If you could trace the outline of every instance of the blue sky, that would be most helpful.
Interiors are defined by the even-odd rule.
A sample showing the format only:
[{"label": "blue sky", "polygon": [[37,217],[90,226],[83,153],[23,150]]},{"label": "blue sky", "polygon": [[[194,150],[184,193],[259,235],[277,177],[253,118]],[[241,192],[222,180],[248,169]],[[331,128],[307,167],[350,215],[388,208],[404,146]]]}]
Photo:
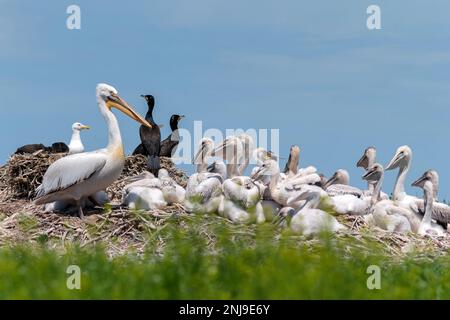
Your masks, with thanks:
[{"label": "blue sky", "polygon": [[[314,165],[328,176],[341,167],[349,170],[352,184],[362,186],[361,171],[354,166],[366,146],[373,145],[378,148],[378,161],[385,166],[399,145],[408,144],[414,153],[408,184],[428,168],[437,169],[441,177],[441,198],[449,198],[450,190],[450,125],[450,29],[448,25],[449,1],[383,1],[379,0],[307,1],[237,1],[207,0],[147,1],[135,0],[125,7],[122,1],[42,1],[0,0],[0,91],[1,95],[0,164],[19,146],[28,143],[50,143],[70,139],[70,125],[77,120],[94,127],[82,137],[88,150],[105,146],[107,137],[106,128],[95,103],[95,84],[104,81],[115,86],[123,97],[141,113],[145,113],[146,107],[139,94],[150,93],[156,97],[155,119],[164,124],[163,135],[169,134],[168,118],[173,113],[186,114],[183,127],[192,130],[194,120],[202,120],[205,128],[280,128],[282,153],[286,157],[291,144],[299,144],[302,150],[301,166]],[[138,124],[118,114],[126,151],[130,153],[139,141]],[[381,6],[382,30],[369,31],[366,27],[366,9],[371,3]],[[72,4],[81,6],[82,29],[70,31],[66,27],[66,7]],[[388,193],[392,190],[395,173],[387,172],[384,188]],[[418,190],[408,188],[412,194],[421,194]]]}]

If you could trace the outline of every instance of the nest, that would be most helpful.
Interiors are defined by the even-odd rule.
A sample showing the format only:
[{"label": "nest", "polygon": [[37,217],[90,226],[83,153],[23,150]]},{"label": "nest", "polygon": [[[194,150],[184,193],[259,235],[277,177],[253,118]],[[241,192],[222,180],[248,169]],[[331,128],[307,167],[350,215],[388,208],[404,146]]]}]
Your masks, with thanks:
[{"label": "nest", "polygon": [[[43,177],[49,166],[57,160],[66,155],[64,154],[53,154],[43,151],[39,151],[33,154],[17,155],[13,155],[5,166],[0,168],[0,199],[31,199],[35,196],[35,191],[42,182]],[[125,184],[125,179],[142,173],[147,170],[147,158],[141,155],[127,157],[124,169],[119,179],[111,186],[107,190],[110,196],[113,201],[120,199],[122,189]],[[167,170],[172,178],[184,188],[187,182],[187,177],[185,171],[178,170],[170,158],[161,158],[161,167]]]}]

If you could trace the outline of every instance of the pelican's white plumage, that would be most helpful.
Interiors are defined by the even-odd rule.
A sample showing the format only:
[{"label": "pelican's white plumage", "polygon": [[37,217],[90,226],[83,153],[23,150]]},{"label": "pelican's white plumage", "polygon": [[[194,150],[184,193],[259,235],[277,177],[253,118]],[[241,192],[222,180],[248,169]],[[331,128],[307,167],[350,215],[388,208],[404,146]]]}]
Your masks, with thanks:
[{"label": "pelican's white plumage", "polygon": [[109,135],[109,142],[106,148],[95,151],[69,155],[58,160],[50,166],[44,176],[42,184],[36,189],[36,204],[43,204],[60,200],[65,201],[73,201],[77,204],[79,211],[79,215],[83,217],[83,199],[92,195],[99,191],[104,190],[118,178],[123,170],[125,159],[119,126],[116,118],[111,111],[112,106],[116,108],[142,124],[151,127],[149,123],[134,111],[118,94],[116,89],[109,85],[105,84],[98,84],[96,90],[97,101],[101,113],[107,123]]},{"label": "pelican's white plumage", "polygon": [[[223,168],[223,163],[221,166],[221,173],[208,172],[208,160],[211,156],[214,146],[213,141],[208,138],[203,138],[200,143],[199,150],[194,158],[194,162],[197,166],[197,173],[192,174],[189,178],[186,189],[185,207],[188,212],[199,213],[216,213],[222,200],[222,183],[226,178],[226,173]],[[213,165],[210,170],[218,169],[219,165]]]},{"label": "pelican's white plumage", "polygon": [[428,175],[426,171],[419,179],[413,182],[412,186],[414,186],[422,188],[424,192],[424,215],[422,220],[418,229],[418,233],[422,235],[428,234],[433,235],[442,236],[446,233],[443,227],[437,224],[432,221],[433,207],[435,193],[432,179],[432,175]]},{"label": "pelican's white plumage", "polygon": [[412,229],[415,233],[422,219],[422,217],[419,211],[418,204],[421,199],[407,194],[404,187],[406,177],[411,165],[412,156],[412,152],[411,148],[405,145],[398,148],[394,156],[391,160],[389,164],[387,165],[386,170],[392,170],[399,167],[399,170],[394,188],[392,195],[393,200],[395,204],[413,213],[410,218],[410,220]]},{"label": "pelican's white plumage", "polygon": [[164,198],[162,183],[160,179],[156,178],[152,173],[147,172],[132,178],[128,179],[130,183],[124,187],[122,204],[129,207],[130,209],[141,210],[149,210],[158,209],[167,205],[167,203]]},{"label": "pelican's white plumage", "polygon": [[265,218],[262,205],[260,201],[261,197],[259,189],[249,177],[239,176],[226,180],[223,184],[223,191],[224,195],[223,200],[219,208],[219,214],[235,223],[248,222],[254,219],[257,223],[261,223],[265,221]]},{"label": "pelican's white plumage", "polygon": [[269,159],[265,161],[258,171],[252,176],[253,179],[260,180],[266,176],[270,176],[270,182],[268,188],[272,199],[282,206],[290,206],[298,209],[302,203],[296,203],[295,200],[301,192],[301,186],[307,184],[314,184],[320,181],[319,175],[315,174],[311,174],[300,177],[295,176],[292,178],[287,178],[281,179],[281,175],[278,163],[274,160]]},{"label": "pelican's white plumage", "polygon": [[304,205],[292,218],[289,225],[292,231],[303,235],[309,237],[317,235],[323,232],[330,232],[334,233],[340,230],[344,230],[346,228],[337,221],[335,217],[322,210],[318,209],[323,192],[322,188],[315,186],[303,186],[302,191],[298,199],[299,201],[303,200],[306,201]]}]

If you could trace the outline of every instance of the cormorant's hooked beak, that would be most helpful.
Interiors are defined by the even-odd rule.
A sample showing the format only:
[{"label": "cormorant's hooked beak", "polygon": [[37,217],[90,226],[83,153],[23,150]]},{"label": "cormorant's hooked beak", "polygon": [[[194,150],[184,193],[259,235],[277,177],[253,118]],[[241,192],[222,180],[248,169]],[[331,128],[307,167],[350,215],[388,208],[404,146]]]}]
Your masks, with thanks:
[{"label": "cormorant's hooked beak", "polygon": [[113,93],[112,93],[107,97],[106,102],[107,107],[111,109],[113,107],[119,110],[130,117],[131,118],[136,121],[147,127],[152,128],[152,125],[141,116],[135,111],[134,111],[132,107],[128,105],[128,103],[124,100],[117,94]]},{"label": "cormorant's hooked beak", "polygon": [[368,168],[368,158],[365,152],[360,159],[358,161],[356,165],[356,167],[360,167],[366,169]]}]

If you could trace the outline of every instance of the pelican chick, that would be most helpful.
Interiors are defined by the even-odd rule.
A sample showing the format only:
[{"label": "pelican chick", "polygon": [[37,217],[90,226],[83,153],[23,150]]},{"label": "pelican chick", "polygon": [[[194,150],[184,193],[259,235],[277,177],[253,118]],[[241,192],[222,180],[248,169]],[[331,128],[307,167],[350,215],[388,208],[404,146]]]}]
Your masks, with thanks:
[{"label": "pelican chick", "polygon": [[[208,138],[203,138],[200,143],[200,146],[192,162],[197,165],[197,172],[190,176],[187,183],[185,205],[187,211],[194,213],[216,213],[222,200],[222,184],[226,177],[226,172],[222,170],[221,173],[208,172],[208,160],[211,156],[214,145],[213,141]],[[215,165],[209,168],[214,171],[219,168],[219,165]]]},{"label": "pelican chick", "polygon": [[384,177],[384,169],[380,164],[374,163],[363,176],[363,179],[370,183],[375,184],[374,191],[371,197],[371,205],[370,209],[372,218],[370,223],[384,230],[391,232],[401,232],[399,233],[411,232],[415,226],[411,222],[412,212],[398,205],[393,200],[382,200],[380,197],[380,193]]},{"label": "pelican chick", "polygon": [[70,142],[68,148],[69,146],[69,155],[71,154],[75,154],[84,152],[84,145],[83,145],[81,140],[80,133],[82,130],[88,130],[91,128],[90,127],[77,122],[72,125],[72,134]]},{"label": "pelican chick", "polygon": [[293,145],[290,149],[290,154],[284,170],[283,171],[284,174],[289,178],[307,176],[305,175],[313,174],[317,172],[316,168],[312,166],[309,166],[305,168],[299,168],[300,149],[298,145]]},{"label": "pelican chick", "polygon": [[156,178],[150,173],[148,172],[132,178],[128,180],[130,183],[124,187],[123,191],[122,204],[133,210],[149,210],[158,209],[167,205],[164,196],[163,189],[163,185],[160,179]]},{"label": "pelican chick", "polygon": [[161,182],[162,186],[162,191],[164,196],[164,200],[169,204],[179,203],[180,204],[184,203],[186,193],[185,189],[175,182],[175,180],[170,177],[168,171],[165,169],[160,169],[158,174],[158,178]]},{"label": "pelican chick", "polygon": [[386,168],[386,170],[392,170],[398,168],[399,170],[392,195],[393,200],[397,205],[406,209],[413,213],[410,218],[413,225],[413,231],[415,232],[414,228],[419,226],[422,219],[422,217],[419,211],[418,204],[422,200],[418,198],[407,194],[404,187],[406,177],[411,165],[412,156],[412,152],[411,148],[405,145],[398,148],[394,156],[389,163]]},{"label": "pelican chick", "polygon": [[[439,181],[439,177],[438,173],[434,170],[428,170],[423,174],[433,183],[433,200],[434,198],[432,213],[432,219],[436,221],[439,224],[445,229],[447,229],[447,224],[450,223],[450,206],[444,203],[438,201],[438,197]],[[417,204],[419,211],[422,215],[425,212],[424,201],[420,199]]]},{"label": "pelican chick", "polygon": [[[412,185],[423,189],[424,193],[424,215],[419,227],[418,233],[422,235],[427,234],[431,234],[441,236],[445,234],[445,229],[440,225],[433,222],[432,221],[433,214],[436,213],[434,200],[435,194],[433,182],[433,174],[427,171],[418,179],[412,183]],[[449,208],[447,205],[447,213]],[[442,212],[443,210],[439,211]]]},{"label": "pelican chick", "polygon": [[352,195],[359,198],[362,197],[363,193],[360,189],[349,185],[350,178],[348,171],[343,169],[338,169],[333,175],[326,183],[324,187],[325,191],[327,192],[329,196],[346,195]]},{"label": "pelican chick", "polygon": [[35,204],[44,204],[61,200],[64,201],[74,201],[78,208],[79,217],[83,217],[83,205],[82,200],[99,191],[105,190],[110,185],[119,177],[123,169],[125,162],[125,158],[121,136],[118,122],[111,109],[116,108],[144,126],[151,128],[151,125],[131,108],[118,94],[117,90],[111,86],[106,84],[98,84],[96,90],[97,102],[101,113],[107,123],[109,135],[109,141],[106,148],[90,152],[69,155],[56,161],[49,167],[44,176],[42,184],[36,189],[36,195]]},{"label": "pelican chick", "polygon": [[261,199],[259,188],[255,184],[250,178],[242,176],[227,179],[223,184],[223,190],[224,196],[218,211],[220,215],[230,220],[235,223],[239,223],[248,222],[254,220],[258,223],[261,223],[265,221],[264,211],[260,201]]},{"label": "pelican chick", "polygon": [[[360,167],[362,168],[367,172],[368,168],[369,168],[375,163],[376,157],[376,148],[372,146],[365,149],[363,154],[356,164],[356,167]],[[368,189],[367,190],[363,190],[363,196],[371,196],[374,190],[374,186],[371,182],[367,182]],[[382,192],[380,194],[381,199],[388,200],[389,200],[389,196],[386,193]]]},{"label": "pelican chick", "polygon": [[266,176],[270,176],[270,182],[268,188],[271,198],[276,202],[282,206],[289,206],[297,208],[302,204],[300,203],[295,203],[294,199],[300,194],[302,185],[309,184],[314,184],[320,181],[320,177],[316,174],[312,174],[302,177],[298,177],[282,179],[278,163],[274,160],[265,160],[265,162],[260,168],[251,178],[257,181],[261,180]]},{"label": "pelican chick", "polygon": [[[295,233],[301,234],[307,237],[317,236],[318,235],[325,232],[331,233],[335,233],[341,230],[345,230],[345,227],[337,221],[337,219],[326,212],[317,208],[320,204],[323,191],[320,187],[314,186],[304,186],[300,195],[297,200],[304,200],[305,202],[302,208],[293,215],[289,224],[291,230]],[[292,214],[293,212],[288,210],[288,213]]]}]

